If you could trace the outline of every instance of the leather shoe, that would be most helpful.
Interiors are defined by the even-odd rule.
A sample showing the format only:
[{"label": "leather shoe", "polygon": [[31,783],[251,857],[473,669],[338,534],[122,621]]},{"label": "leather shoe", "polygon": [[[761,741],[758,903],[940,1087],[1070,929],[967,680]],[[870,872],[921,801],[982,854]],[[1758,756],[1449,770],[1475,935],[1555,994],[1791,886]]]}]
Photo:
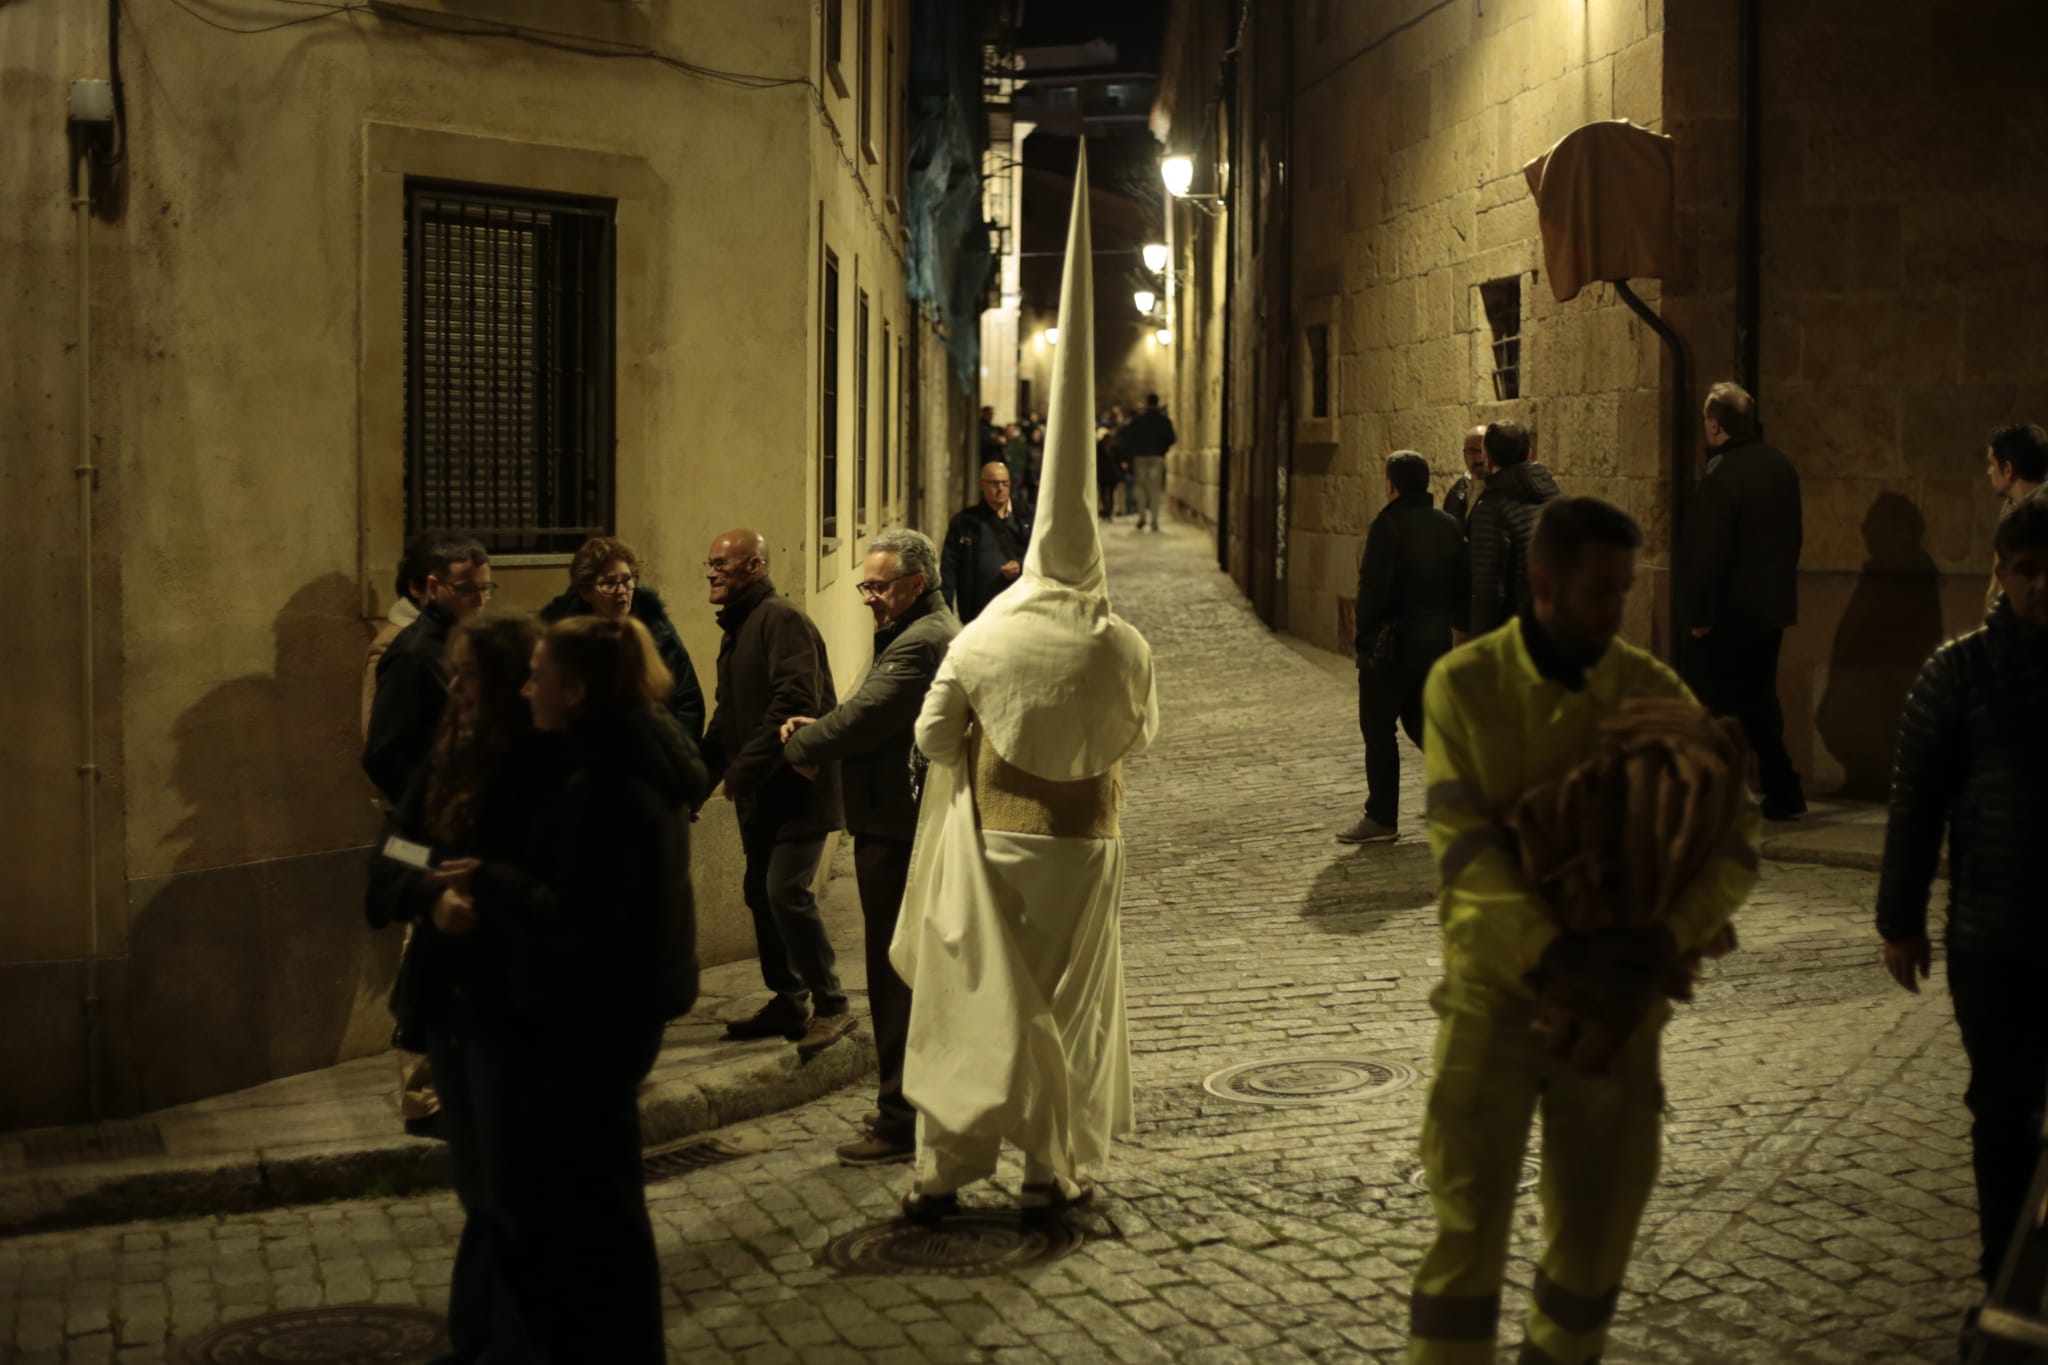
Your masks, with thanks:
[{"label": "leather shoe", "polygon": [[748,1018],[727,1022],[724,1035],[729,1039],[749,1040],[781,1036],[793,1042],[804,1037],[810,1017],[809,1006],[791,1004],[778,995]]}]

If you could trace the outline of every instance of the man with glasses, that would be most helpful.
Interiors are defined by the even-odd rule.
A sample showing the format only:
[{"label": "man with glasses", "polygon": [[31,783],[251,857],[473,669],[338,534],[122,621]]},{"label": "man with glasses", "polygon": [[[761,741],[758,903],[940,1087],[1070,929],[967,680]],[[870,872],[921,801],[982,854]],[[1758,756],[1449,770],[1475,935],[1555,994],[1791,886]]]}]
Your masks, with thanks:
[{"label": "man with glasses", "polygon": [[941,570],[944,597],[963,625],[972,621],[997,596],[1019,577],[1031,529],[1028,519],[1012,500],[1012,471],[1003,461],[988,461],[980,470],[981,501],[957,514],[949,525]]},{"label": "man with glasses", "polygon": [[433,541],[424,556],[425,578],[419,616],[396,636],[376,667],[376,690],[361,758],[362,767],[383,796],[396,807],[414,771],[426,760],[447,701],[448,679],[444,658],[450,632],[457,622],[482,610],[495,590],[489,558],[481,543],[469,537],[444,536]]},{"label": "man with glasses", "polygon": [[716,667],[715,708],[702,747],[711,778],[736,809],[745,859],[743,895],[753,919],[762,976],[772,998],[751,1016],[727,1024],[727,1037],[749,1039],[781,1036],[796,1042],[805,1059],[846,1035],[855,1023],[836,973],[836,958],[812,889],[828,834],[842,827],[840,776],[835,762],[801,773],[784,759],[782,728],[791,717],[824,715],[837,704],[825,643],[811,620],[769,580],[769,544],[757,531],[735,528],[714,540],[704,568],[723,637]]},{"label": "man with glasses", "polygon": [[914,726],[934,678],[960,623],[944,602],[935,545],[919,531],[888,531],[870,543],[858,592],[876,621],[873,663],[857,692],[821,718],[798,716],[783,722],[784,758],[801,774],[817,774],[826,763],[840,762],[847,828],[853,835],[857,884],[863,912],[869,997],[879,1064],[879,1098],[865,1137],[837,1148],[842,1164],[864,1166],[907,1162],[914,1156],[916,1113],[901,1091],[911,1004],[910,992],[888,957],[908,876],[919,807],[910,776]]}]

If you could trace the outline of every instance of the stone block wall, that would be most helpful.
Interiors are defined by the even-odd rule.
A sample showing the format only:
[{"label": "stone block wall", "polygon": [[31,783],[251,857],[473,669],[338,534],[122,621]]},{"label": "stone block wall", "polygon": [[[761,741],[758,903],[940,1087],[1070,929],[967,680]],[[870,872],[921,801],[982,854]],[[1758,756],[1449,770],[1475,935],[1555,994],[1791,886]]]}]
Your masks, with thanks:
[{"label": "stone block wall", "polygon": [[[2028,0],[1986,0],[1967,15],[1929,0],[1879,0],[1854,6],[1778,0],[1762,7],[1761,84],[1763,110],[1760,406],[1767,437],[1800,467],[1805,515],[1800,624],[1788,638],[1780,677],[1794,757],[1818,788],[1882,793],[1898,708],[1914,669],[1939,640],[1970,627],[1981,614],[1998,506],[1983,480],[1983,439],[1993,424],[2048,416],[2048,109],[2033,69],[2048,37],[2048,16]],[[1677,140],[1681,274],[1669,282],[1670,312],[1692,344],[1703,384],[1732,369],[1736,213],[1740,175],[1735,7],[1710,0],[1669,0],[1665,126]]]},{"label": "stone block wall", "polygon": [[[1289,629],[1323,647],[1349,649],[1350,611],[1365,532],[1384,501],[1383,460],[1393,449],[1414,448],[1430,458],[1439,496],[1460,473],[1463,431],[1484,421],[1514,419],[1532,427],[1538,457],[1568,490],[1607,496],[1642,519],[1651,542],[1629,632],[1648,644],[1666,550],[1661,352],[1656,338],[1602,285],[1560,304],[1550,292],[1523,165],[1581,123],[1616,116],[1659,127],[1663,62],[1661,6],[1634,0],[1593,0],[1567,7],[1512,0],[1479,6],[1384,2],[1305,7],[1298,26],[1293,246],[1297,328],[1329,327],[1329,418],[1312,416],[1305,332],[1298,338],[1297,424],[1290,537]],[[1489,322],[1480,286],[1502,280],[1520,285],[1520,394],[1496,396]],[[1655,304],[1654,281],[1638,291]]]}]

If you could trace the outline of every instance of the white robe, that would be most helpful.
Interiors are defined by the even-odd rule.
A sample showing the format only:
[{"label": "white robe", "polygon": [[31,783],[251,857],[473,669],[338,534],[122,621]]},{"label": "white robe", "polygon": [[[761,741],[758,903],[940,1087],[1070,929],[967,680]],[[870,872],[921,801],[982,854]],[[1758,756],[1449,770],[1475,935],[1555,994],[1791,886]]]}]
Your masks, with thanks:
[{"label": "white robe", "polygon": [[[1068,1186],[1108,1155],[1112,1139],[1131,1130],[1133,1112],[1120,946],[1121,839],[1061,837],[982,830],[977,816],[969,763],[972,713],[960,678],[943,666],[917,726],[917,745],[932,760],[904,904],[891,950],[892,963],[914,992],[903,1083],[906,1097],[920,1110],[918,1182],[926,1191],[947,1191],[993,1174],[1003,1140],[1022,1149],[1031,1181],[1059,1178]],[[1142,751],[1157,726],[1154,705],[1130,756]]]}]

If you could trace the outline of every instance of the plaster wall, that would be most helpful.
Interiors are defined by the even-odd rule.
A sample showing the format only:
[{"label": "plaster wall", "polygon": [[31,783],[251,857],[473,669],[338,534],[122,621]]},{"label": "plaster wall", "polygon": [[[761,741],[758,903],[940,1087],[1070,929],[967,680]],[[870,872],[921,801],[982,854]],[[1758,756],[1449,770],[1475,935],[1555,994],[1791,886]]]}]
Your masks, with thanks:
[{"label": "plaster wall", "polygon": [[[841,162],[826,122],[841,123],[809,6],[781,0],[677,8],[496,0],[458,12],[657,48],[715,68],[811,78],[820,84],[745,91],[663,67],[423,30],[384,19],[325,20],[258,35],[225,35],[168,6],[126,6],[122,45],[130,140],[126,212],[93,228],[101,712],[107,1108],[171,1103],[383,1047],[390,1027],[381,1002],[395,944],[372,938],[361,921],[361,866],[376,822],[356,760],[362,648],[387,603],[403,517],[397,287],[404,176],[421,175],[618,199],[617,525],[665,593],[708,695],[718,640],[697,564],[717,531],[749,523],[770,537],[780,583],[819,619],[843,693],[866,664],[870,630],[846,574],[855,536],[823,554],[815,522],[819,241],[837,240],[850,293],[854,257],[873,295],[873,382],[881,383],[881,323],[915,355],[893,220],[880,185]],[[0,362],[0,427],[29,434],[4,459],[23,653],[46,664],[6,673],[0,752],[10,774],[0,832],[10,885],[0,947],[0,1127],[72,1117],[82,1110],[83,828],[74,797],[78,734],[71,297],[74,255],[64,179],[64,85],[106,69],[105,10],[30,2],[0,9],[0,92],[21,123],[0,156],[6,258],[9,334],[36,339]],[[752,953],[732,824],[716,806],[696,829],[695,872],[706,961]],[[530,609],[561,589],[566,563],[502,564],[499,609]],[[871,50],[878,76],[907,5],[881,4]],[[842,507],[853,509],[851,442],[841,463]]]}]

